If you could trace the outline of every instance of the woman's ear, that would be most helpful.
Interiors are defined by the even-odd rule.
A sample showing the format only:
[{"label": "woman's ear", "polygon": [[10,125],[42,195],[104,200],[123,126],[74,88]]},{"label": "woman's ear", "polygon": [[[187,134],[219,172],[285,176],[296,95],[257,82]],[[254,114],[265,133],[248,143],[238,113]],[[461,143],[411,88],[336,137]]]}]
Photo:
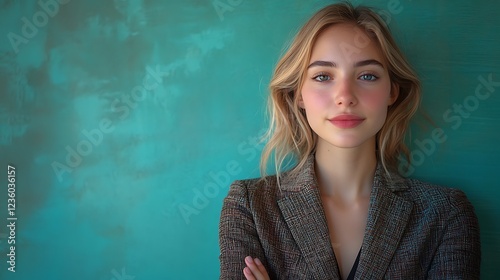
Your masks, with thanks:
[{"label": "woman's ear", "polygon": [[390,106],[395,103],[399,95],[399,89],[400,91],[399,84],[395,83],[392,83],[391,89],[389,102],[388,106]]}]

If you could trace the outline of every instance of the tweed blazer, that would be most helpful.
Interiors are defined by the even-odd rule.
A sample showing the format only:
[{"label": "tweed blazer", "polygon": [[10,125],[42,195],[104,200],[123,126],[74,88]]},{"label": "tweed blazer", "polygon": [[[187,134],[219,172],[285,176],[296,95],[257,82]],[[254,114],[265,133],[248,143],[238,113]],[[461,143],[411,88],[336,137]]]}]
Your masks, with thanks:
[{"label": "tweed blazer", "polygon": [[[481,254],[478,221],[471,204],[462,191],[428,184],[417,180],[404,178],[394,173],[388,177],[379,163],[376,170],[372,187],[367,222],[355,279],[479,279]],[[220,259],[220,279],[243,279],[244,258],[249,255],[260,259],[265,266],[271,279],[341,279],[337,262],[330,241],[328,228],[314,171],[314,156],[310,156],[305,166],[295,174],[288,172],[281,175],[279,188],[275,175],[266,180],[254,179],[235,181],[231,186],[222,208],[219,227]]]}]

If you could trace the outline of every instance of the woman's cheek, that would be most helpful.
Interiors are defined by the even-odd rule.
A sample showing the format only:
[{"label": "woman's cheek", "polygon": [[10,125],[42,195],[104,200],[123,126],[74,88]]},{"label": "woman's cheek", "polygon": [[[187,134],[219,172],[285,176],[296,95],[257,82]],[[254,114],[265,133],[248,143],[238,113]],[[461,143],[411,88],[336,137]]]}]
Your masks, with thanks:
[{"label": "woman's cheek", "polygon": [[321,109],[327,107],[329,103],[330,98],[329,95],[329,91],[325,88],[306,87],[308,88],[304,88],[303,95],[303,99],[305,104],[306,110],[309,108],[315,110]]},{"label": "woman's cheek", "polygon": [[363,95],[364,99],[364,103],[371,108],[375,109],[380,108],[387,108],[389,105],[390,95],[388,90],[384,89],[382,90],[374,91]]}]

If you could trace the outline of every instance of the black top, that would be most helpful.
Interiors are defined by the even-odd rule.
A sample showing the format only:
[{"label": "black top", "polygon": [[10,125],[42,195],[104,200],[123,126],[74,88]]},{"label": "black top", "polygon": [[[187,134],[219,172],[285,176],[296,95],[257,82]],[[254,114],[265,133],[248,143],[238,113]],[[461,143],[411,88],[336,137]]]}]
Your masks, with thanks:
[{"label": "black top", "polygon": [[355,261],[351,270],[346,280],[354,280],[354,277],[358,266],[361,250],[360,250]]}]

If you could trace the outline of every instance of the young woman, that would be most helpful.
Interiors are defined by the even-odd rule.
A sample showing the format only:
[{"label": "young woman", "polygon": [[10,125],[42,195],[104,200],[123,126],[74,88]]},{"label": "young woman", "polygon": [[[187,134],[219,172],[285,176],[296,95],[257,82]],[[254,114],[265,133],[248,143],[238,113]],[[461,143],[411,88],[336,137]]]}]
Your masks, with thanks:
[{"label": "young woman", "polygon": [[[276,175],[234,182],[224,202],[220,221],[221,279],[478,279],[480,268],[480,247],[478,222],[472,206],[462,191],[433,185],[398,176],[398,157],[408,152],[402,141],[410,119],[418,108],[420,91],[419,81],[379,16],[368,8],[343,3],[328,6],[316,13],[300,30],[289,49],[279,61],[270,85],[270,107],[271,117],[270,138],[263,152],[262,165],[263,171],[272,153],[276,164]],[[282,173],[283,163],[291,156],[296,159],[296,167]]]}]

